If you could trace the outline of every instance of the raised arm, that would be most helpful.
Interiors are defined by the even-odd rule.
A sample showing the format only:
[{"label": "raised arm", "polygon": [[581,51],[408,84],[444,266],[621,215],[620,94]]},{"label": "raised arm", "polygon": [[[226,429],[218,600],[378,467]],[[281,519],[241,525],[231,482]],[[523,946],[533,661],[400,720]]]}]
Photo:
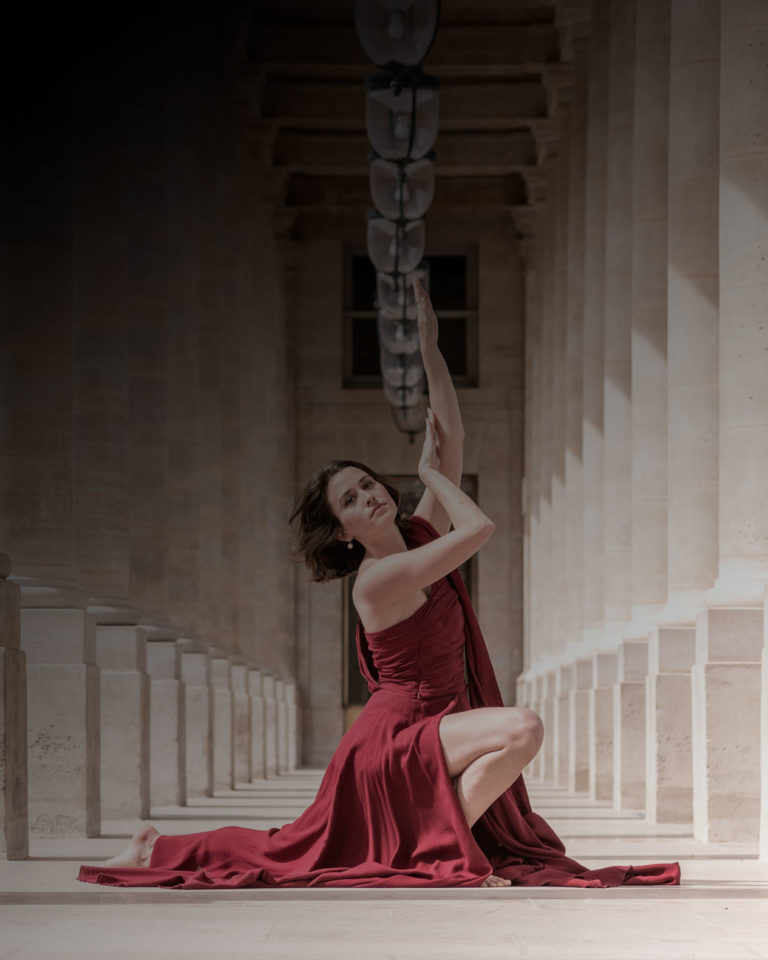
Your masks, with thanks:
[{"label": "raised arm", "polygon": [[[418,280],[414,279],[414,292],[418,308],[418,318],[421,352],[427,378],[430,406],[436,415],[440,430],[440,450],[439,471],[454,484],[460,486],[462,473],[464,432],[458,400],[446,363],[438,347],[438,322],[429,297]],[[431,489],[427,487],[414,513],[430,522],[441,535],[447,533],[451,524],[449,514]]]},{"label": "raised arm", "polygon": [[428,490],[443,510],[454,529],[427,544],[405,552],[398,552],[382,557],[361,570],[357,578],[354,590],[356,606],[361,615],[366,607],[380,609],[394,604],[448,574],[476,552],[491,536],[495,528],[492,522],[469,496],[440,471],[440,456],[438,448],[438,429],[434,415],[431,410],[427,420],[425,441],[419,466],[419,475]]}]

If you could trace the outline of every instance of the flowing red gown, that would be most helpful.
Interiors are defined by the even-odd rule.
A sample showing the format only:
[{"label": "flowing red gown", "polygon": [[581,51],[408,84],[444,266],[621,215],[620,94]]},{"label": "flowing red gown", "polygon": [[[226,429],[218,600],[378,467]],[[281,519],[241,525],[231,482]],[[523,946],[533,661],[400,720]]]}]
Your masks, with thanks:
[{"label": "flowing red gown", "polygon": [[[478,887],[492,872],[516,884],[603,887],[625,884],[678,884],[679,864],[619,866],[590,870],[564,855],[564,845],[549,825],[532,811],[522,776],[496,801],[470,831],[459,805],[439,741],[438,726],[443,715],[482,706],[503,705],[482,634],[457,571],[433,585],[428,600],[412,615],[390,629],[366,633],[359,627],[357,637],[359,664],[373,694],[350,730],[344,735],[328,767],[313,803],[292,824],[267,830],[229,827],[191,835],[158,837],[148,868],[80,867],[79,880],[119,886],[161,886],[190,889],[252,887],[352,886],[361,887]],[[418,546],[438,536],[425,520],[413,516],[408,534],[409,546]]]}]

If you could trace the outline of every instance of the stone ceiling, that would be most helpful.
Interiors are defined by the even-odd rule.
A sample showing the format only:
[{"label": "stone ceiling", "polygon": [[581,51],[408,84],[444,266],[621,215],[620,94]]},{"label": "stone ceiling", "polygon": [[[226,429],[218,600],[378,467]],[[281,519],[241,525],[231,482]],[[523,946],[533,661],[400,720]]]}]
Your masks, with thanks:
[{"label": "stone ceiling", "polygon": [[[560,0],[558,4],[519,0],[443,0],[439,31],[422,69],[440,80],[440,126],[436,147],[437,186],[431,212],[473,216],[506,213],[514,217],[520,235],[530,234],[533,209],[544,199],[546,161],[557,151],[558,109],[569,100],[570,67],[566,59],[575,25],[583,31],[586,20],[584,0]],[[368,182],[368,142],[365,131],[364,77],[377,71],[364,55],[355,34],[352,0],[258,0],[254,5],[248,57],[255,157],[272,172],[266,188],[277,205],[307,216],[314,212],[361,215],[371,206]]]}]

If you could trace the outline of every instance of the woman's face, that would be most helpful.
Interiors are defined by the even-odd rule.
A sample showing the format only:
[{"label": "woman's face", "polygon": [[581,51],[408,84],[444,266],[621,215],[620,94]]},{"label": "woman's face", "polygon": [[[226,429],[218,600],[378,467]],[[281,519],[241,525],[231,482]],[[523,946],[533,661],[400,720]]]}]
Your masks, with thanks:
[{"label": "woman's face", "polygon": [[385,487],[364,471],[356,467],[347,466],[328,480],[327,497],[332,511],[339,521],[341,528],[340,538],[346,540],[353,538],[363,543],[379,530],[394,522],[397,514],[397,508]]}]

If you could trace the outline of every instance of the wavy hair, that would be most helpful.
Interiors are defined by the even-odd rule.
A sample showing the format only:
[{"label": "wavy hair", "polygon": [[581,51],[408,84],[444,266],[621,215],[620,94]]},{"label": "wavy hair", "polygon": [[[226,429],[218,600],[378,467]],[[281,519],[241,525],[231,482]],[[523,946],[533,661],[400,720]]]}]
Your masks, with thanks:
[{"label": "wavy hair", "polygon": [[398,508],[397,525],[404,533],[408,526],[408,520],[399,515],[399,491],[375,471],[363,463],[347,459],[331,460],[313,476],[297,499],[289,520],[295,530],[294,559],[305,561],[315,582],[325,582],[344,577],[357,571],[366,551],[360,543],[353,541],[353,549],[349,549],[347,543],[337,539],[342,526],[330,507],[327,495],[328,484],[331,478],[346,467],[353,467],[359,469],[384,486]]}]

